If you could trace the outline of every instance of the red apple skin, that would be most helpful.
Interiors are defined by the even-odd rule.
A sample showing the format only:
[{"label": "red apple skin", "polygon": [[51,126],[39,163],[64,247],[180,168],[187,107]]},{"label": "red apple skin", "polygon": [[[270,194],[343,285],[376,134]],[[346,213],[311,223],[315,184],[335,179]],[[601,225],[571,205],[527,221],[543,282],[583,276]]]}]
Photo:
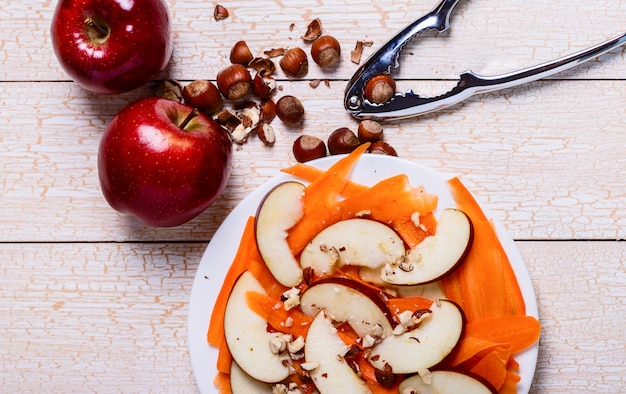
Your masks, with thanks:
[{"label": "red apple skin", "polygon": [[160,227],[171,227],[185,223],[204,211],[222,193],[229,179],[232,167],[232,145],[226,131],[212,119],[202,113],[195,116],[183,129],[179,126],[193,110],[191,106],[161,98],[152,97],[139,100],[122,109],[111,121],[102,135],[98,156],[98,171],[102,192],[108,203],[117,211],[130,213],[149,226]]},{"label": "red apple skin", "polygon": [[[51,29],[51,41],[56,56],[64,71],[78,84],[84,88],[95,93],[108,94],[127,92],[143,85],[157,77],[165,68],[169,62],[173,50],[169,8],[163,0],[59,0],[52,18]],[[88,20],[109,31],[108,37],[100,39],[94,37],[95,33]]]}]

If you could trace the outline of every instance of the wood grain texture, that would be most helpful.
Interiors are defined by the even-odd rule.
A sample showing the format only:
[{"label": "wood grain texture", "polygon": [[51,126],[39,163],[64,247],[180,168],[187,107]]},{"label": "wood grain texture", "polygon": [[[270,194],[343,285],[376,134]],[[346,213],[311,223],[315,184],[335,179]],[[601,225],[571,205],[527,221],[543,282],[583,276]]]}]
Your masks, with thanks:
[{"label": "wood grain texture", "polygon": [[[546,81],[473,98],[460,105],[439,113],[385,125],[385,138],[398,150],[400,157],[418,162],[444,172],[461,175],[479,197],[485,201],[516,239],[621,239],[626,237],[625,215],[619,213],[626,204],[626,188],[622,176],[626,158],[621,150],[626,113],[623,109],[624,81],[601,80],[597,81]],[[7,225],[0,227],[0,239],[11,241],[41,241],[207,240],[236,203],[287,165],[295,163],[291,153],[291,146],[296,137],[304,133],[326,138],[336,128],[346,126],[356,129],[357,122],[346,114],[342,106],[343,83],[331,82],[330,88],[322,85],[313,90],[306,82],[285,81],[281,94],[294,94],[302,100],[306,111],[305,123],[296,127],[285,127],[278,119],[273,122],[278,140],[275,146],[267,148],[256,138],[235,147],[233,176],[223,196],[199,218],[185,225],[170,229],[147,228],[139,223],[110,209],[101,195],[97,174],[97,153],[100,136],[110,119],[129,101],[149,93],[149,88],[119,96],[96,97],[70,83],[5,83],[0,85],[0,105],[4,112],[0,134],[0,167],[3,173],[0,218]],[[421,82],[432,90],[442,82]],[[32,223],[32,215],[37,215],[39,222]]]},{"label": "wood grain texture", "polygon": [[[302,99],[307,114],[304,124],[289,128],[274,120],[278,142],[269,149],[256,138],[235,147],[233,175],[223,195],[203,215],[180,227],[163,229],[150,228],[110,208],[101,195],[97,173],[97,151],[101,134],[112,117],[130,101],[152,94],[150,86],[116,96],[95,96],[78,87],[63,73],[52,51],[49,28],[56,1],[44,0],[0,1],[0,277],[0,393],[78,392],[197,392],[187,349],[187,311],[194,275],[205,248],[222,221],[242,199],[284,167],[296,163],[290,151],[294,139],[305,132],[325,139],[337,127],[358,125],[343,109],[343,88],[358,66],[348,60],[357,40],[372,40],[362,59],[414,18],[430,10],[437,1],[289,0],[224,2],[232,17],[218,23],[212,16],[215,3],[198,0],[170,0],[175,48],[171,63],[159,78],[176,78],[184,84],[199,78],[214,80],[217,72],[228,64],[228,53],[235,42],[244,38],[256,56],[277,47],[309,46],[300,39],[311,19],[321,18],[324,32],[336,36],[342,45],[342,62],[325,71],[313,64],[304,80],[292,81],[278,70],[279,95],[292,94]],[[624,136],[626,129],[626,48],[622,48],[548,80],[472,98],[447,110],[413,119],[385,124],[385,139],[398,150],[400,157],[460,177],[516,240],[528,267],[537,296],[542,327],[538,366],[531,393],[624,392],[626,375],[625,321],[626,199]],[[463,70],[492,75],[516,70],[577,51],[624,32],[626,0],[538,0],[464,0],[454,10],[451,29],[440,35],[427,34],[410,43],[401,56],[401,67],[394,71],[400,90],[414,90],[427,96],[449,91]],[[312,89],[308,82],[318,79],[330,82]]]}]

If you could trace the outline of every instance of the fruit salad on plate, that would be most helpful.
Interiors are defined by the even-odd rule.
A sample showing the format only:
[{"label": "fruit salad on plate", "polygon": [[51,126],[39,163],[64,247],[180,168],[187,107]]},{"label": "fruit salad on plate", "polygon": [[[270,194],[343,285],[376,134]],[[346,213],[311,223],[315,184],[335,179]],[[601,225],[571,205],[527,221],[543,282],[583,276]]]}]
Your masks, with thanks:
[{"label": "fruit salad on plate", "polygon": [[215,365],[198,367],[199,359],[190,337],[190,347],[196,376],[212,371],[213,393],[422,393],[427,392],[514,393],[528,389],[534,370],[540,327],[533,293],[518,256],[511,252],[512,241],[507,240],[456,176],[444,181],[437,195],[424,185],[412,183],[413,178],[402,173],[381,177],[369,185],[352,178],[353,170],[367,155],[365,143],[348,155],[334,160],[327,169],[301,163],[282,171],[291,177],[276,182],[264,191],[253,212],[242,219],[241,235],[219,289],[212,300],[205,340],[214,355]]}]

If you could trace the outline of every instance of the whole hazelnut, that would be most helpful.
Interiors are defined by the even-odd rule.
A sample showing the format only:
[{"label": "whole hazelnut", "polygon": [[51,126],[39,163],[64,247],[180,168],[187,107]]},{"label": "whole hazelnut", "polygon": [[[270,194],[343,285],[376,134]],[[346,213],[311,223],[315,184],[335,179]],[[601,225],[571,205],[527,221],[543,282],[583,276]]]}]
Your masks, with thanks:
[{"label": "whole hazelnut", "polygon": [[299,162],[305,162],[316,159],[321,158],[326,156],[326,147],[323,140],[317,137],[308,135],[300,135],[294,142],[292,150],[295,158]]},{"label": "whole hazelnut", "polygon": [[235,43],[231,50],[230,55],[230,59],[231,63],[236,64],[241,64],[247,66],[249,62],[253,60],[253,56],[246,42],[242,40]]},{"label": "whole hazelnut", "polygon": [[184,87],[182,92],[185,103],[196,108],[202,112],[210,114],[215,112],[221,109],[223,105],[223,100],[217,87],[212,82],[205,80],[197,80],[190,83]]},{"label": "whole hazelnut", "polygon": [[378,154],[382,154],[386,155],[395,156],[397,157],[398,155],[396,151],[391,145],[384,141],[376,141],[371,144],[368,150],[369,153]]},{"label": "whole hazelnut", "polygon": [[250,74],[246,67],[240,64],[233,64],[218,72],[217,77],[217,85],[222,95],[228,99],[233,100],[241,99],[250,92],[252,85],[252,79]]},{"label": "whole hazelnut", "polygon": [[286,75],[295,78],[300,78],[305,76],[308,72],[308,59],[306,53],[302,49],[298,47],[294,47],[287,50],[279,62],[280,67]]},{"label": "whole hazelnut", "polygon": [[288,125],[294,125],[298,123],[303,119],[304,113],[304,108],[300,100],[293,96],[289,95],[285,95],[280,98],[276,103],[276,114],[282,122]]},{"label": "whole hazelnut", "polygon": [[362,142],[373,142],[381,140],[383,136],[383,129],[382,125],[378,122],[373,120],[364,120],[359,123],[357,133],[358,138]]},{"label": "whole hazelnut", "polygon": [[311,50],[311,57],[316,63],[322,67],[328,67],[340,60],[341,49],[338,41],[333,37],[329,35],[325,35],[318,38],[312,43]]},{"label": "whole hazelnut", "polygon": [[361,143],[353,131],[346,127],[342,127],[337,129],[330,134],[328,138],[328,149],[331,155],[350,153],[351,152],[358,147]]},{"label": "whole hazelnut", "polygon": [[382,74],[372,77],[367,83],[364,90],[365,97],[372,103],[384,103],[390,100],[396,92],[396,84],[394,79],[386,74]]}]

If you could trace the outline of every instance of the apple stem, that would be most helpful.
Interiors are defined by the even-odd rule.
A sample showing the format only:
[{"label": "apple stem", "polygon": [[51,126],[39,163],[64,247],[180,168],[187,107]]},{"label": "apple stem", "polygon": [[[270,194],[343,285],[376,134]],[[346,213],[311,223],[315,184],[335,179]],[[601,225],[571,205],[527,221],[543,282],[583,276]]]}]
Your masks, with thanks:
[{"label": "apple stem", "polygon": [[87,17],[84,22],[87,27],[92,40],[96,41],[100,43],[104,42],[108,37],[111,31],[105,26],[103,26],[95,21],[92,17]]},{"label": "apple stem", "polygon": [[192,119],[199,115],[199,111],[198,110],[194,108],[186,117],[181,123],[179,126],[181,130],[184,130],[185,128]]}]

